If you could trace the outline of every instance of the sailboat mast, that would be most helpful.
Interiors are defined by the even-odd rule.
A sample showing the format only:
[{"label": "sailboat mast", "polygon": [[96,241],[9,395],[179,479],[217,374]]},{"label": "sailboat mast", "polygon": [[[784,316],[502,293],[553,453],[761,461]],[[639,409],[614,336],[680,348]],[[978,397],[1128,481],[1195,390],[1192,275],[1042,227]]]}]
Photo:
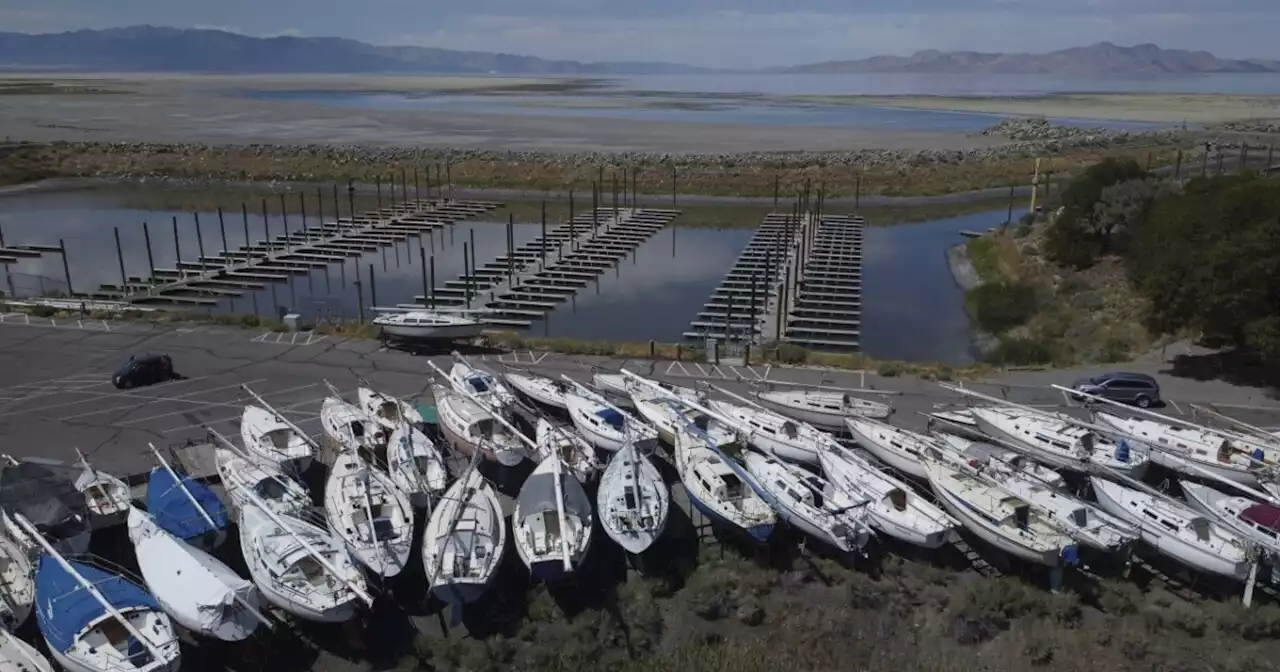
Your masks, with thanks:
[{"label": "sailboat mast", "polygon": [[[225,445],[225,447],[237,457],[244,460],[250,464],[252,464],[265,473],[274,481],[287,489],[297,484],[295,481],[286,481],[279,473],[255,463],[252,458],[244,453],[232,442],[227,438],[209,426],[203,426],[210,435]],[[251,488],[247,488],[243,491],[251,490]]]},{"label": "sailboat mast", "polygon": [[563,567],[566,572],[572,571],[571,548],[568,537],[569,530],[565,513],[565,501],[562,480],[562,464],[558,454],[551,457],[554,461],[553,480],[562,551],[562,561]]},{"label": "sailboat mast", "polygon": [[153,443],[148,443],[150,449],[157,458],[168,473],[174,480],[176,486],[180,488],[194,507],[198,510],[211,530],[217,530],[218,526],[206,510],[193,495],[179,476],[172,469],[164,458],[155,447]]},{"label": "sailboat mast", "polygon": [[[464,484],[463,499],[459,500],[450,520],[445,537],[451,537],[465,510],[466,505],[474,495],[475,489],[467,489]],[[466,470],[459,476],[458,480],[465,484],[475,470],[481,454],[481,450],[477,450],[472,453],[471,459]],[[432,575],[438,578],[443,560],[443,553],[437,551],[433,565]]]},{"label": "sailboat mast", "polygon": [[88,581],[60,554],[54,548],[22,514],[14,513],[14,519],[42,548],[51,557],[87,592],[113,617],[123,626],[130,635],[145,645],[154,659],[159,660],[165,658],[153,642],[147,637],[126,618],[105,598],[94,584]]}]

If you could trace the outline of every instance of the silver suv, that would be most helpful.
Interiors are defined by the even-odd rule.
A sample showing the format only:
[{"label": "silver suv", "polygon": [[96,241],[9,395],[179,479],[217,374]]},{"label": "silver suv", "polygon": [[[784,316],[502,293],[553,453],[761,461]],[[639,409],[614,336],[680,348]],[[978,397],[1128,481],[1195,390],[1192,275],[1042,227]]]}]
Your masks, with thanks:
[{"label": "silver suv", "polygon": [[[1110,372],[1089,378],[1078,380],[1072,384],[1072,389],[1118,402],[1134,404],[1141,408],[1147,408],[1161,404],[1159,385],[1153,377],[1145,374],[1118,372]],[[1085,398],[1076,396],[1075,401],[1081,401]]]}]

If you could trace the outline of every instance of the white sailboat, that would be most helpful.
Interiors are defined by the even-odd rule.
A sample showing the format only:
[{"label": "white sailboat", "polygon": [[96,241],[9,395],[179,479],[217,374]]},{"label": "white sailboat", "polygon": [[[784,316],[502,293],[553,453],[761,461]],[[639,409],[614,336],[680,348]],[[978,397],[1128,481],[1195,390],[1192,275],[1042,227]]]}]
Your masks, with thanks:
[{"label": "white sailboat", "polygon": [[842,491],[845,500],[856,502],[870,500],[867,509],[871,524],[878,532],[914,545],[932,549],[949,542],[961,523],[918,494],[904,482],[880,470],[866,459],[847,449],[828,436],[824,441],[819,457],[822,471],[834,488]]},{"label": "white sailboat", "polygon": [[434,496],[444,492],[448,485],[448,471],[440,452],[431,440],[414,425],[403,423],[392,432],[387,447],[387,470],[394,484],[409,496],[412,505],[418,508],[427,508]]},{"label": "white sailboat", "polygon": [[485,459],[510,467],[520,464],[528,455],[525,444],[507,425],[479,404],[447,387],[437,384],[432,386],[440,430],[453,449],[468,455],[478,451]]},{"label": "white sailboat", "polygon": [[758,542],[767,541],[777,520],[775,512],[757,493],[750,474],[740,467],[735,468],[726,461],[722,453],[707,446],[708,442],[715,442],[691,424],[675,431],[674,454],[675,464],[691,504],[715,524],[744,532]]},{"label": "white sailboat", "polygon": [[1053,483],[1038,480],[1032,473],[994,457],[982,458],[959,451],[952,450],[950,446],[935,445],[927,449],[926,456],[940,461],[966,474],[994,485],[1032,506],[1046,521],[1082,544],[1106,553],[1125,553],[1139,537],[1138,530],[1131,524],[1061,490]]},{"label": "white sailboat", "polygon": [[385,394],[368,387],[362,386],[357,389],[357,398],[359,407],[369,416],[388,430],[394,431],[404,424],[421,428],[424,424],[424,420],[420,412],[411,404],[394,396]]},{"label": "white sailboat", "polygon": [[252,583],[242,578],[219,560],[173,536],[159,527],[150,515],[136,508],[131,508],[128,514],[128,530],[142,575],[156,600],[173,619],[193,633],[224,641],[240,641],[248,638],[261,623],[269,623],[258,611],[258,599]]},{"label": "white sailboat", "polygon": [[824,493],[828,486],[822,479],[799,468],[758,453],[746,453],[743,458],[746,467],[763,490],[772,496],[778,515],[795,528],[844,552],[861,551],[872,537],[865,506],[869,501],[847,505],[827,502]]},{"label": "white sailboat", "polygon": [[371,323],[380,328],[384,334],[400,339],[430,341],[449,341],[474,338],[481,335],[485,325],[480,321],[462,314],[423,309],[386,312],[374,318]]},{"label": "white sailboat", "polygon": [[533,577],[545,580],[552,580],[566,576],[584,559],[590,548],[593,522],[590,501],[580,483],[571,478],[564,478],[562,463],[558,458],[541,461],[522,486],[517,497],[512,518],[513,535],[517,552]]},{"label": "white sailboat", "polygon": [[251,501],[242,509],[239,525],[242,554],[250,574],[263,597],[273,605],[295,616],[311,621],[333,623],[351,620],[363,599],[367,605],[372,600],[367,595],[364,575],[352,560],[344,542],[314,524],[286,513],[273,515]]},{"label": "white sailboat", "polygon": [[517,401],[514,394],[492,374],[469,364],[462,356],[455,352],[454,357],[455,361],[448,373],[447,379],[456,392],[476,397],[485,405],[501,412]]},{"label": "white sailboat", "polygon": [[1115,441],[1097,436],[1093,431],[1057,414],[1023,411],[1016,408],[993,408],[972,408],[971,413],[980,428],[992,436],[1020,448],[1046,464],[1075,471],[1087,471],[1091,464],[1108,468],[1136,479],[1141,477],[1150,461],[1147,451],[1136,450],[1126,441]]},{"label": "white sailboat", "polygon": [[327,436],[345,451],[355,451],[361,448],[372,451],[377,454],[379,447],[384,446],[389,435],[389,431],[382,427],[374,418],[358,407],[343,400],[335,394],[325,399],[322,404],[320,414],[321,424]]},{"label": "white sailboat", "polygon": [[736,422],[746,442],[756,449],[787,461],[813,465],[818,465],[817,430],[811,426],[791,419],[764,408],[756,408],[715,400],[706,400],[706,405],[709,409]]},{"label": "white sailboat", "polygon": [[[592,385],[605,393],[624,398],[631,398],[638,390],[647,395],[651,392],[642,385],[622,374],[611,374],[595,372],[592,378]],[[694,389],[651,379],[645,379],[649,384],[657,386],[684,399],[697,399],[701,397],[701,393]]]},{"label": "white sailboat", "polygon": [[885,464],[901,473],[920,479],[927,479],[924,457],[928,450],[934,443],[929,437],[874,420],[862,418],[845,418],[846,427],[857,443]]},{"label": "white sailboat", "polygon": [[[236,510],[242,511],[254,501],[247,493],[252,493],[279,514],[293,514],[308,510],[312,505],[312,499],[306,488],[270,463],[256,463],[226,448],[215,447],[215,464],[224,490]],[[214,432],[223,442],[227,440]]]},{"label": "white sailboat", "polygon": [[939,448],[951,450],[966,461],[975,461],[979,463],[998,462],[1005,468],[1015,472],[1024,473],[1029,477],[1054,489],[1061,489],[1065,482],[1061,474],[1054,470],[1039,464],[1024,454],[1004,449],[982,441],[975,441],[948,432],[936,431],[932,434],[940,440],[934,444]]},{"label": "white sailboat", "polygon": [[844,419],[852,417],[865,417],[875,419],[886,419],[892,414],[892,408],[884,403],[857,398],[845,393],[816,390],[775,390],[756,393],[756,400],[763,405],[779,413],[826,430],[840,432],[845,430]]},{"label": "white sailboat", "polygon": [[179,643],[169,618],[154,598],[138,586],[124,578],[84,564],[66,560],[23,515],[14,514],[14,522],[43,550],[35,570],[36,612],[39,627],[54,660],[65,672],[176,672],[180,664]]},{"label": "white sailboat", "polygon": [[545,406],[562,410],[567,410],[564,396],[571,388],[564,382],[550,378],[536,375],[526,372],[519,372],[509,371],[503,376],[512,388],[532,401]]},{"label": "white sailboat", "polygon": [[0,628],[17,629],[27,620],[32,610],[35,597],[33,578],[33,567],[25,552],[20,546],[7,536],[0,534]]},{"label": "white sailboat", "polygon": [[240,430],[244,449],[254,461],[275,466],[283,470],[301,472],[310,466],[316,450],[309,438],[299,432],[293,424],[284,420],[271,411],[256,405],[246,405],[241,417]]},{"label": "white sailboat", "polygon": [[395,576],[403,569],[411,552],[413,532],[413,510],[407,495],[395,486],[388,475],[374,468],[351,451],[341,451],[334,460],[326,483],[324,502],[329,529],[343,540],[357,560],[376,573],[385,577]]},{"label": "white sailboat", "polygon": [[981,480],[936,460],[929,460],[924,463],[930,485],[948,511],[976,535],[991,545],[1016,557],[1038,564],[1054,567],[1076,563],[1076,550],[1073,540],[1047,521],[1030,505],[1002,488]]},{"label": "white sailboat", "polygon": [[1246,485],[1257,484],[1268,463],[1280,462],[1280,454],[1261,446],[1246,445],[1228,436],[1190,427],[1182,427],[1145,419],[1128,418],[1096,411],[1092,414],[1096,421],[1136,440],[1153,446],[1151,461],[1167,468],[1194,476],[1201,476],[1182,464],[1185,460],[1222,478]]},{"label": "white sailboat", "polygon": [[82,470],[74,484],[75,488],[85,496],[86,505],[91,514],[105,517],[123,514],[132,506],[132,494],[127,484],[112,475],[92,468],[88,463],[84,455],[77,449],[77,455],[82,466]]},{"label": "white sailboat", "polygon": [[977,425],[967,407],[953,408],[944,405],[924,414],[928,419],[928,428],[931,434],[937,428],[944,432],[967,439],[977,441],[983,441],[987,438]]},{"label": "white sailboat", "polygon": [[737,443],[739,439],[734,431],[704,413],[671,398],[650,393],[648,397],[638,391],[632,398],[636,409],[646,422],[656,428],[659,437],[667,443],[674,446],[678,433],[684,429],[686,423],[692,423],[699,431],[707,436],[718,446],[725,446]]},{"label": "white sailboat", "polygon": [[580,483],[587,483],[597,474],[600,466],[594,449],[588,441],[563,427],[557,427],[545,418],[540,417],[536,423],[535,434],[538,461],[558,457]]},{"label": "white sailboat", "polygon": [[1186,500],[1191,507],[1219,521],[1244,538],[1274,552],[1280,547],[1280,508],[1270,504],[1262,504],[1246,497],[1229,495],[1211,487],[1183,480],[1180,485]]},{"label": "white sailboat", "polygon": [[1090,478],[1094,493],[1101,507],[1139,528],[1143,541],[1161,553],[1199,571],[1245,580],[1250,569],[1247,546],[1239,535],[1217,524],[1183,504],[1111,482],[1095,476]]},{"label": "white sailboat", "polygon": [[610,538],[629,553],[638,554],[644,552],[662,533],[666,526],[670,503],[670,493],[659,472],[650,459],[643,454],[634,442],[629,442],[613,456],[601,477],[597,493],[597,510],[603,528]]},{"label": "white sailboat", "polygon": [[7,628],[0,628],[0,672],[54,672],[54,668],[49,662],[37,649],[11,633]]},{"label": "white sailboat", "polygon": [[501,507],[493,488],[484,479],[474,463],[449,489],[438,502],[424,531],[422,541],[422,558],[431,593],[448,604],[466,604],[474,601],[484,594],[502,562],[506,540],[506,526]]},{"label": "white sailboat", "polygon": [[611,405],[599,402],[576,392],[567,392],[564,397],[570,418],[579,433],[598,449],[612,453],[621,449],[629,441],[657,437],[653,429],[625,415]]}]

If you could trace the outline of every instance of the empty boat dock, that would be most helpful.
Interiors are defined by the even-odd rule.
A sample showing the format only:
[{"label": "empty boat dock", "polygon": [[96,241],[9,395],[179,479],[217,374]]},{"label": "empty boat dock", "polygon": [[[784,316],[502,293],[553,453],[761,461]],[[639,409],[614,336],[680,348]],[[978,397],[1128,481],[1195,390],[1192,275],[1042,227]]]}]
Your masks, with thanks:
[{"label": "empty boat dock", "polygon": [[863,229],[865,222],[861,216],[825,214],[810,220],[801,235],[800,252],[791,258],[792,268],[787,269],[788,282],[784,282],[780,300],[774,304],[774,309],[782,312],[766,316],[765,323],[772,326],[774,334],[781,332],[783,341],[814,348],[855,349],[860,346]]},{"label": "empty boat dock", "polygon": [[580,215],[517,247],[509,244],[510,251],[438,287],[431,287],[431,295],[415,297],[416,304],[402,304],[401,307],[470,307],[479,304],[491,311],[481,320],[491,324],[523,328],[531,326],[533,320],[543,318],[560,304],[573,298],[580,291],[672,222],[679,214],[678,210],[600,208]]},{"label": "empty boat dock", "polygon": [[770,213],[765,218],[724,278],[683,335],[688,339],[703,339],[709,337],[724,339],[731,337],[754,342],[763,332],[762,319],[767,314],[768,305],[778,293],[778,286],[789,267],[808,216],[798,218],[788,213]]},{"label": "empty boat dock", "polygon": [[[194,261],[182,260],[182,249],[175,250],[176,268],[152,268],[149,278],[127,277],[121,285],[105,285],[85,298],[121,300],[136,304],[178,305],[195,307],[216,305],[222,300],[265,288],[268,283],[286,282],[296,275],[303,275],[405,241],[503,207],[501,203],[482,201],[437,201],[416,200],[310,226],[303,217],[300,229],[288,230],[287,218],[282,233],[273,236],[268,228],[265,238],[233,250],[225,248],[216,254],[206,255],[202,238]],[[244,232],[248,233],[248,217],[245,213]],[[152,257],[148,235],[148,259]],[[227,240],[223,224],[222,241]]]}]

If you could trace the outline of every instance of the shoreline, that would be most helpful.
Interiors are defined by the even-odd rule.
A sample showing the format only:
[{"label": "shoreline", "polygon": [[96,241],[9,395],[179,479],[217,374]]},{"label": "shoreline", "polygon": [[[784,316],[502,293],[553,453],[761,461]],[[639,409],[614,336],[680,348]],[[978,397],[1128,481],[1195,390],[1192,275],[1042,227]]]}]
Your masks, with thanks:
[{"label": "shoreline", "polygon": [[[983,283],[968,254],[966,241],[947,248],[945,254],[953,280],[966,294]],[[996,335],[983,331],[976,325],[972,315],[968,315],[967,304],[965,312],[968,320],[970,340],[969,350],[976,362],[984,362],[987,356],[997,348],[1000,341]]]}]

